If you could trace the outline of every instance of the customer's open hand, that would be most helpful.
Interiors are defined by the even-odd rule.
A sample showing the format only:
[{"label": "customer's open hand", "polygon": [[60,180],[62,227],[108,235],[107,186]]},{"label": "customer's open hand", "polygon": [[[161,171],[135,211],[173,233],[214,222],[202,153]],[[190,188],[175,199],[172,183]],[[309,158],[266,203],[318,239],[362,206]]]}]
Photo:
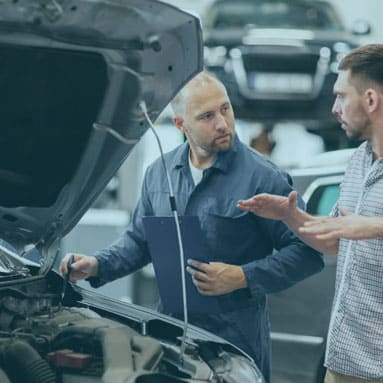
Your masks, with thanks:
[{"label": "customer's open hand", "polygon": [[300,233],[314,236],[318,239],[325,240],[337,240],[343,238],[356,240],[361,239],[378,238],[382,236],[382,227],[383,221],[382,217],[367,217],[354,214],[344,209],[340,209],[340,216],[336,217],[323,217],[305,223],[299,230]]},{"label": "customer's open hand", "polygon": [[284,220],[296,209],[297,205],[297,191],[292,191],[288,197],[269,194],[266,193],[258,194],[246,200],[240,200],[237,205],[239,209],[250,211],[261,217],[266,218],[277,220]]}]

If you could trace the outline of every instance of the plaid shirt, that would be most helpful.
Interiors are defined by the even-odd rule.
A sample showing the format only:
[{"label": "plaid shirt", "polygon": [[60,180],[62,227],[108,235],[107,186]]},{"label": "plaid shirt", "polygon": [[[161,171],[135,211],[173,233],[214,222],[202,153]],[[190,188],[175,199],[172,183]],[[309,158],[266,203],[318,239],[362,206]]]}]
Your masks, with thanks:
[{"label": "plaid shirt", "polygon": [[[335,293],[328,337],[325,365],[333,371],[350,376],[370,379],[383,378],[383,238],[365,240],[340,240]],[[340,207],[364,216],[383,216],[383,158],[373,161],[372,148],[366,141],[356,150],[351,159],[342,184],[340,196],[337,204],[333,210],[332,215],[337,216]]]}]

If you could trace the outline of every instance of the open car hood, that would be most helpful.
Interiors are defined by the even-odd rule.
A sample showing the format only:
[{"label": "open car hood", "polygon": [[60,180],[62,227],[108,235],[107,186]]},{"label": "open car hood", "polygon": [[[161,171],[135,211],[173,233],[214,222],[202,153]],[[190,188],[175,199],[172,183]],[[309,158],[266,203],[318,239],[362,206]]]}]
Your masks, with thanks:
[{"label": "open car hood", "polygon": [[[170,5],[151,0],[21,0],[0,2],[0,85],[1,89],[0,166],[0,238],[8,242],[20,253],[27,248],[36,247],[45,257],[45,272],[52,266],[54,258],[49,247],[73,228],[117,170],[148,127],[139,105],[143,100],[153,121],[182,86],[202,69],[202,50],[200,22],[197,18]],[[124,143],[116,138],[117,133],[129,142]]]}]

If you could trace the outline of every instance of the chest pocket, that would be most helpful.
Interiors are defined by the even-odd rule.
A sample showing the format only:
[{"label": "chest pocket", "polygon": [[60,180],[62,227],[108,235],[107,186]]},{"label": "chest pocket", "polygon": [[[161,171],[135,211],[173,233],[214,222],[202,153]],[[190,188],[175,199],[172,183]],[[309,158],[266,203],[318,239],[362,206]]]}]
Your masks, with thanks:
[{"label": "chest pocket", "polygon": [[226,209],[219,209],[219,206],[216,206],[204,214],[202,220],[202,225],[207,237],[207,240],[211,255],[211,259],[215,261],[221,261],[239,265],[251,261],[254,255],[252,244],[255,238],[254,217],[252,213],[244,212],[236,208],[233,200],[234,209],[226,206]]}]

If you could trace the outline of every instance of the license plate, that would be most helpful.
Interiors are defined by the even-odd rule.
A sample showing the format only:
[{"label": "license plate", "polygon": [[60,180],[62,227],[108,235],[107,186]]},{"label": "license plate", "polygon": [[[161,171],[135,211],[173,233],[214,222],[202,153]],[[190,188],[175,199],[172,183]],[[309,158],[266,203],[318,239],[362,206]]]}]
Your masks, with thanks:
[{"label": "license plate", "polygon": [[274,73],[255,73],[254,76],[253,85],[255,90],[259,92],[266,93],[289,93],[308,94],[312,92],[313,80],[311,75],[307,74],[296,74]]}]

